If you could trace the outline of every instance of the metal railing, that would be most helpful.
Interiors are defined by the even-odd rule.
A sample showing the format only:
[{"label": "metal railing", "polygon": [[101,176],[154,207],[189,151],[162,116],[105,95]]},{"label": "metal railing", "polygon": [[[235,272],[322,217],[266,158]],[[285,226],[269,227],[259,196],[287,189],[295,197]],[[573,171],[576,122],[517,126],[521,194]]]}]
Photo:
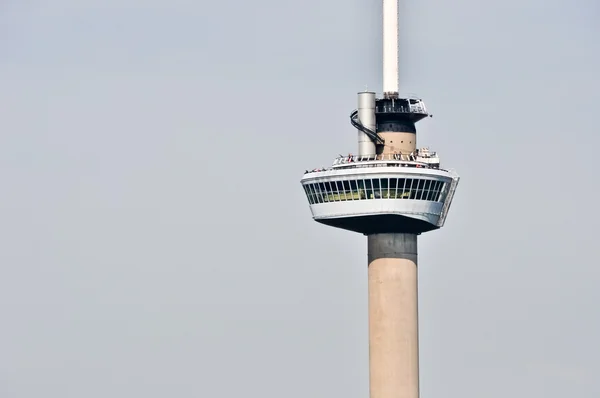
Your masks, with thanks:
[{"label": "metal railing", "polygon": [[410,113],[423,114],[427,114],[427,110],[422,102],[415,104],[409,104],[409,106],[404,106],[401,104],[396,103],[392,106],[391,104],[380,105],[376,106],[376,113]]},{"label": "metal railing", "polygon": [[316,168],[312,170],[306,170],[305,173],[320,172],[343,168],[385,167],[391,166],[402,167],[409,167],[445,170],[440,168],[439,158],[436,152],[428,152],[425,156],[414,154],[416,153],[406,154],[388,154],[366,155],[354,155],[340,156],[335,159],[331,167]]},{"label": "metal railing", "polygon": [[413,152],[415,153],[405,154],[400,153],[392,154],[359,155],[354,155],[350,154],[346,156],[341,155],[334,160],[333,166],[336,166],[346,164],[351,164],[361,162],[384,161],[412,162],[427,163],[427,159],[440,161],[436,152],[431,152],[423,153],[423,155]]}]

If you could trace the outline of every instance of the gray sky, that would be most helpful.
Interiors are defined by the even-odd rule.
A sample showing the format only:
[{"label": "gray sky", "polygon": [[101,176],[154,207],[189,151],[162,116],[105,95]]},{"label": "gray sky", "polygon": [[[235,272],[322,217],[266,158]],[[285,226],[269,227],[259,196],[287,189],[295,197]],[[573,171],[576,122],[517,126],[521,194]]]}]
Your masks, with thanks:
[{"label": "gray sky", "polygon": [[[355,93],[366,87],[381,91],[379,0],[234,1],[66,0],[7,0],[0,5],[0,179],[3,188],[0,203],[0,396],[4,398],[207,397],[367,398],[368,394],[366,239],[359,235],[322,226],[313,221],[299,181],[305,169],[329,165],[335,155],[356,151],[356,135],[347,118],[357,103]],[[422,397],[599,397],[600,347],[598,231],[598,106],[600,98],[600,7],[595,0],[550,1],[534,0],[473,1],[410,0],[403,5],[401,91],[420,94],[435,117],[419,124],[419,143],[440,151],[444,165],[456,169],[462,177],[445,229],[420,236],[420,326]]]}]

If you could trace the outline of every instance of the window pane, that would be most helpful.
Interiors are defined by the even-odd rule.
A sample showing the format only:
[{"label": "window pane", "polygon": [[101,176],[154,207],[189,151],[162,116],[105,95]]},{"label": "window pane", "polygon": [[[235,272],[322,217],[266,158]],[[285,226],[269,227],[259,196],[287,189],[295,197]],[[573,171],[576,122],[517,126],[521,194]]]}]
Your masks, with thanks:
[{"label": "window pane", "polygon": [[427,200],[431,202],[434,198],[435,192],[435,188],[437,185],[437,181],[431,181],[429,189],[427,196]]},{"label": "window pane", "polygon": [[339,192],[337,187],[337,183],[334,181],[335,182],[330,182],[331,190],[332,194],[331,195],[332,201],[340,201],[340,199]]},{"label": "window pane", "polygon": [[305,191],[307,198],[309,202],[309,204],[312,204],[312,196],[310,191],[308,185],[303,185],[303,187]]},{"label": "window pane", "polygon": [[434,201],[436,201],[437,197],[438,193],[439,195],[440,180],[436,181],[432,185],[433,189],[432,187],[431,194],[429,200]]},{"label": "window pane", "polygon": [[319,199],[319,195],[318,188],[315,183],[311,184],[310,183],[310,188],[313,194],[313,202],[316,203],[320,203]]},{"label": "window pane", "polygon": [[338,188],[336,180],[330,183],[330,184],[332,188],[332,193],[333,199],[334,201],[338,201],[342,200],[341,198],[340,191]]},{"label": "window pane", "polygon": [[327,202],[327,193],[325,189],[325,185],[323,183],[319,183],[317,184],[316,184],[320,194],[319,196],[319,200],[323,203]]},{"label": "window pane", "polygon": [[426,191],[429,190],[432,182],[431,180],[425,180],[424,187],[423,189]]},{"label": "window pane", "polygon": [[344,201],[346,200],[346,196],[344,192],[343,182],[341,181],[337,181],[335,182],[338,194],[339,199],[337,200]]},{"label": "window pane", "polygon": [[435,201],[439,201],[440,196],[441,192],[442,187],[443,189],[443,184],[442,182],[438,182],[438,187],[437,185],[435,195],[433,199]]},{"label": "window pane", "polygon": [[414,194],[414,199],[416,200],[420,200],[422,192],[423,184],[423,180],[415,180],[413,183],[413,188],[412,188],[415,193]]},{"label": "window pane", "polygon": [[357,180],[357,187],[360,197],[360,199],[366,199],[366,195],[365,188],[364,180]]},{"label": "window pane", "polygon": [[345,201],[346,199],[346,197],[343,182],[341,181],[337,181],[336,183],[338,191],[339,197],[340,195],[340,200]]},{"label": "window pane", "polygon": [[332,202],[334,199],[334,191],[332,190],[331,183],[329,182],[324,182],[325,190],[327,194],[326,197],[326,201],[328,202]]},{"label": "window pane", "polygon": [[315,192],[316,202],[319,203],[323,203],[323,195],[318,183],[316,183],[312,185]]},{"label": "window pane", "polygon": [[387,178],[382,178],[380,181],[381,184],[382,198],[386,199],[390,197],[389,194],[389,179]]},{"label": "window pane", "polygon": [[330,202],[339,200],[337,194],[337,190],[335,182],[328,182],[327,181],[326,186],[328,190],[328,199]]},{"label": "window pane", "polygon": [[431,185],[432,181],[430,180],[425,180],[425,183],[423,189],[423,193],[422,200],[428,200],[429,192]]},{"label": "window pane", "polygon": [[318,187],[318,184],[314,183],[310,185],[314,193],[314,202],[317,203],[322,203],[321,194],[321,193]]},{"label": "window pane", "polygon": [[350,182],[348,181],[342,181],[341,184],[342,184],[342,188],[344,192],[344,196],[345,200],[352,200],[352,193],[350,187]]},{"label": "window pane", "polygon": [[406,197],[405,189],[406,179],[398,179],[397,196],[395,196],[399,199],[405,199]]},{"label": "window pane", "polygon": [[417,184],[417,190],[415,198],[418,200],[421,200],[422,198],[423,193],[424,189],[425,181],[426,180],[420,179]]},{"label": "window pane", "polygon": [[319,187],[321,190],[323,198],[323,202],[329,202],[330,191],[330,187],[329,187],[327,182],[322,182],[324,183],[319,183]]},{"label": "window pane", "polygon": [[442,186],[442,182],[440,181],[436,181],[436,184],[434,192],[432,199],[433,201],[437,201],[438,197],[439,197],[439,193]]},{"label": "window pane", "polygon": [[327,193],[324,183],[320,182],[321,183],[317,183],[318,187],[320,193],[325,194]]},{"label": "window pane", "polygon": [[397,180],[397,178],[390,178],[389,181],[389,198],[394,199],[396,198]]},{"label": "window pane", "polygon": [[318,186],[321,192],[322,196],[323,202],[329,202],[329,197],[328,199],[329,192],[329,188],[326,183],[320,182],[322,183],[318,183]]},{"label": "window pane", "polygon": [[356,181],[352,180],[354,181],[349,181],[351,196],[353,200],[359,200],[360,198],[357,181]]},{"label": "window pane", "polygon": [[409,193],[408,198],[411,199],[415,199],[417,183],[418,180],[414,179],[407,179],[407,189]]},{"label": "window pane", "polygon": [[364,180],[365,186],[366,199],[373,199],[373,187],[371,181],[372,180]]},{"label": "window pane", "polygon": [[373,197],[377,199],[381,198],[381,193],[380,180],[378,179],[372,179],[373,189]]},{"label": "window pane", "polygon": [[339,201],[341,200],[339,192],[337,185],[337,184],[335,181],[330,183],[332,191],[332,201]]}]

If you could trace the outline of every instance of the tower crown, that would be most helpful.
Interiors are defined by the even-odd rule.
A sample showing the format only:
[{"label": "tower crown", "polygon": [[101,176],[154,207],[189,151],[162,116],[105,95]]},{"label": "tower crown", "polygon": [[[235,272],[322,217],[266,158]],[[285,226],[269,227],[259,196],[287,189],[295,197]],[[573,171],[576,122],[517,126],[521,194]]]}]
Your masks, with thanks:
[{"label": "tower crown", "polygon": [[384,233],[413,233],[418,234],[443,227],[459,178],[455,172],[441,168],[438,153],[417,146],[417,122],[431,116],[421,98],[399,95],[398,0],[383,0],[383,94],[379,96],[367,91],[358,93],[358,106],[350,115],[350,123],[358,131],[358,154],[336,158],[331,168],[307,170],[301,181],[308,199],[313,218],[320,223],[365,234]]}]

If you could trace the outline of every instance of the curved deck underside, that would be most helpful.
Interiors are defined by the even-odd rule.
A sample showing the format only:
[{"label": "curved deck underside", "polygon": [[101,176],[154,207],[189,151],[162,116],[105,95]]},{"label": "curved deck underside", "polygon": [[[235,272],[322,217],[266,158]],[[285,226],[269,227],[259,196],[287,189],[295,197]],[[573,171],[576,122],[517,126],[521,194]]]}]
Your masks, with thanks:
[{"label": "curved deck underside", "polygon": [[380,233],[405,233],[418,234],[438,229],[439,227],[428,222],[413,218],[395,214],[380,214],[376,215],[370,215],[349,217],[331,218],[315,218],[316,221],[322,224],[368,235]]}]

